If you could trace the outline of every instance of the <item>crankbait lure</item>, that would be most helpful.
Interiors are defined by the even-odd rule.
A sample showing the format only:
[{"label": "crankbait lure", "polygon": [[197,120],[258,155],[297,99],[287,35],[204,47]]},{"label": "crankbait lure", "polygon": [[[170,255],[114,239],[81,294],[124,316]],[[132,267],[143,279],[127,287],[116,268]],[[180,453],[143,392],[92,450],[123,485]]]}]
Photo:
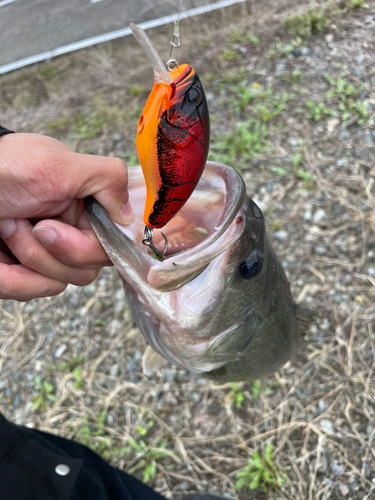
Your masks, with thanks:
[{"label": "crankbait lure", "polygon": [[[210,130],[208,106],[202,85],[195,71],[187,64],[178,65],[177,58],[168,60],[168,72],[144,31],[132,23],[130,28],[147,55],[153,67],[155,82],[138,123],[136,144],[140,163],[145,177],[147,192],[144,215],[145,229],[145,238],[142,242],[151,247],[154,252],[162,256],[152,243],[153,228],[163,228],[186,203],[196,186],[202,174],[208,156]],[[171,51],[179,46],[178,24],[176,23],[173,37]],[[167,241],[163,234],[166,243],[165,254],[167,247]]]}]

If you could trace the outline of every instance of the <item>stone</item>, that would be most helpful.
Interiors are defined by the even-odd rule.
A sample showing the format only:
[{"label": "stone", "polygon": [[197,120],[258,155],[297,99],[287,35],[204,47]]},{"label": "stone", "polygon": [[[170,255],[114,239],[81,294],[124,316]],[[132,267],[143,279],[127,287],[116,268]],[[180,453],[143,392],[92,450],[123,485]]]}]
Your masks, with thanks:
[{"label": "stone", "polygon": [[285,231],[283,230],[279,230],[275,232],[274,233],[274,237],[281,241],[285,241],[287,239],[288,235],[289,234]]},{"label": "stone", "polygon": [[117,377],[120,371],[120,366],[117,364],[115,364],[111,366],[109,372],[110,376],[115,377]]},{"label": "stone", "polygon": [[372,434],[374,430],[374,425],[370,424],[368,424],[365,431],[367,436],[370,437]]},{"label": "stone", "polygon": [[322,220],[326,215],[326,213],[324,209],[318,208],[315,212],[313,216],[313,223],[316,224],[317,224],[322,221]]},{"label": "stone", "polygon": [[349,495],[350,489],[349,491],[349,487],[345,484],[340,482],[338,483],[338,487],[342,496],[346,496]]},{"label": "stone", "polygon": [[334,430],[333,425],[331,421],[327,419],[323,419],[319,421],[319,426],[323,429],[329,432],[333,432]]},{"label": "stone", "polygon": [[58,359],[63,355],[67,348],[67,345],[65,344],[61,344],[55,351],[54,353],[54,357]]}]

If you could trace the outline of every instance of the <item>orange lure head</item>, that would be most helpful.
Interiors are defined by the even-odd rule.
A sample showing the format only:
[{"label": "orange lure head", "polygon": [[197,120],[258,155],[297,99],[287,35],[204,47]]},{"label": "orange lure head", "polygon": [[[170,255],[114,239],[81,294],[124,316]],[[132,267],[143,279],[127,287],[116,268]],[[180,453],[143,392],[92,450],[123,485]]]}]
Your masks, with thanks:
[{"label": "orange lure head", "polygon": [[[195,71],[187,64],[180,65],[168,73],[159,59],[164,71],[155,62],[155,54],[152,54],[155,79],[155,83],[139,120],[137,134],[137,150],[146,183],[147,192],[144,221],[147,226],[154,228],[163,228],[182,207],[191,195],[203,171],[208,154],[210,129],[208,107],[201,83]],[[142,43],[139,33],[135,32],[138,40]],[[134,25],[130,25],[134,33]]]}]

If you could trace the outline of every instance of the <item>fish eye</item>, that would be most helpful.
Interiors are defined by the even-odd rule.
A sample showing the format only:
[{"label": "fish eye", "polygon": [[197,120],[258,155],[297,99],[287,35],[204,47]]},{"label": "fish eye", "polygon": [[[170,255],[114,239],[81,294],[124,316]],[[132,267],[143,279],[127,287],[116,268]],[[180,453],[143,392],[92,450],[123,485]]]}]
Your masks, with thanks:
[{"label": "fish eye", "polygon": [[239,268],[240,274],[242,279],[247,280],[251,279],[257,276],[261,272],[263,264],[263,260],[261,256],[258,251],[253,251],[246,259],[244,262],[242,262]]},{"label": "fish eye", "polygon": [[199,91],[195,88],[190,88],[186,96],[187,101],[192,104],[198,104],[200,97]]}]

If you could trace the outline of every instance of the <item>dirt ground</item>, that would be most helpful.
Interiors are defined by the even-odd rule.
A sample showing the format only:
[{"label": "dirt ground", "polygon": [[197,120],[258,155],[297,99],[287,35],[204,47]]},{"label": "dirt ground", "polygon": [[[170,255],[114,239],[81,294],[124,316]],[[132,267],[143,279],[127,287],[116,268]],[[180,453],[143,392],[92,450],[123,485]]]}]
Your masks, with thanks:
[{"label": "dirt ground", "polygon": [[[343,499],[368,500],[375,497],[375,424],[374,420],[375,296],[375,115],[375,1],[347,0],[315,3],[263,0],[181,23],[181,58],[196,69],[205,88],[212,119],[211,158],[237,167],[247,183],[248,193],[265,212],[270,236],[290,280],[294,297],[314,310],[314,321],[294,358],[272,377],[250,383],[220,385],[171,366],[148,378],[141,371],[141,358],[145,344],[128,311],[119,279],[114,269],[105,267],[94,284],[84,287],[69,286],[60,296],[23,303],[2,300],[0,312],[0,410],[12,421],[85,442],[114,465],[131,472],[170,499],[198,491],[220,494],[237,499]],[[58,138],[78,152],[118,156],[136,165],[135,137],[136,123],[152,85],[152,72],[135,40],[126,38],[0,77],[0,124],[17,131],[43,133]],[[171,30],[171,25],[148,33],[166,60]],[[258,463],[246,475],[246,486],[235,485],[249,458]],[[258,471],[259,487],[253,490],[247,487]],[[267,461],[267,449],[273,453]]]}]

